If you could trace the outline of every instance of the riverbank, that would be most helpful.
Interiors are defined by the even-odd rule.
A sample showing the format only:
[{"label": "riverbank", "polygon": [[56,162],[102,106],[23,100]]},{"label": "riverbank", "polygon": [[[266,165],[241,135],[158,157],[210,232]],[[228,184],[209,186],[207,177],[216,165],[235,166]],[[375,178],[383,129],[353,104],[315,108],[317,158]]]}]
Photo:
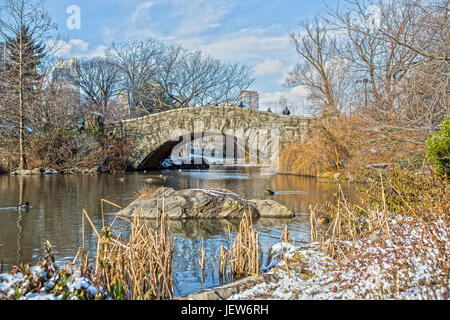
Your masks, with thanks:
[{"label": "riverbank", "polygon": [[[448,280],[448,257],[450,253],[450,247],[448,243],[448,228],[445,222],[441,220],[432,224],[433,231],[429,232],[419,221],[393,215],[389,222],[392,235],[389,239],[380,239],[376,240],[366,239],[351,242],[347,241],[330,241],[322,243],[313,243],[305,247],[297,247],[287,242],[275,246],[272,250],[274,268],[267,274],[277,280],[258,284],[238,293],[232,295],[227,299],[234,300],[265,299],[276,300],[342,300],[381,299],[416,300],[421,299],[448,300],[450,287]],[[322,249],[330,245],[339,247],[346,255],[337,259]]]},{"label": "riverbank", "polygon": [[[205,290],[179,299],[196,300],[216,300],[220,299],[239,300],[306,300],[387,299],[416,300],[421,299],[448,300],[450,287],[448,280],[448,257],[450,253],[448,226],[444,220],[437,220],[431,224],[432,229],[425,228],[418,219],[390,215],[389,226],[391,234],[390,239],[363,239],[356,241],[329,241],[321,243],[313,243],[301,247],[285,242],[274,245],[269,252],[271,258],[267,267],[268,271],[261,275],[248,277],[223,286]],[[22,267],[15,269],[9,274],[0,274],[0,299],[39,300],[68,300],[114,299],[114,294],[105,290],[88,279],[81,276],[79,270],[69,267],[61,271],[52,263],[50,254],[40,265],[32,267]],[[331,245],[348,254],[343,257],[334,257],[323,249]],[[440,249],[439,244],[445,245]]]},{"label": "riverbank", "polygon": [[[225,299],[375,299],[439,299],[448,297],[448,276],[449,266],[445,259],[449,256],[448,232],[449,194],[449,182],[437,176],[421,175],[398,169],[386,172],[371,185],[360,191],[361,203],[355,204],[344,197],[343,192],[338,192],[337,202],[324,208],[310,207],[313,244],[296,248],[293,243],[274,246],[267,266],[262,266],[263,275],[244,279],[228,285],[224,288],[214,288],[209,290],[208,299],[218,298]],[[12,293],[18,286],[24,293],[17,298],[24,298],[37,292],[27,292],[20,279],[26,281],[26,277],[15,279],[7,276],[2,278],[2,283],[12,283],[6,293]],[[113,298],[106,293],[97,297],[84,294],[83,298],[94,299]],[[318,216],[326,218],[330,223],[318,228]],[[85,290],[96,284],[83,278],[89,286],[85,285]],[[53,297],[63,299],[64,294],[56,292]],[[198,256],[190,256],[197,265]],[[80,298],[69,293],[68,297],[75,299]],[[51,294],[51,290],[37,293]],[[199,298],[198,294],[190,297]]]},{"label": "riverbank", "polygon": [[[373,184],[360,192],[360,203],[355,204],[346,199],[342,193],[338,195],[338,204],[319,209],[311,207],[311,243],[300,247],[288,242],[275,245],[271,248],[268,272],[261,277],[246,282],[205,291],[188,297],[193,299],[214,298],[237,300],[265,299],[298,300],[306,299],[321,300],[369,299],[448,300],[450,287],[449,277],[450,273],[449,212],[450,212],[449,181],[442,177],[429,174],[420,174],[396,168],[380,174]],[[325,230],[319,230],[318,214],[330,221]]]},{"label": "riverbank", "polygon": [[[111,173],[110,171],[104,168],[98,167],[91,168],[78,168],[60,171],[55,169],[44,169],[40,168],[30,169],[20,169],[10,172],[4,172],[4,174],[8,174],[18,176],[36,176],[59,175],[63,175],[84,174],[91,175],[100,174],[104,174]],[[112,173],[117,173],[116,171]]]}]

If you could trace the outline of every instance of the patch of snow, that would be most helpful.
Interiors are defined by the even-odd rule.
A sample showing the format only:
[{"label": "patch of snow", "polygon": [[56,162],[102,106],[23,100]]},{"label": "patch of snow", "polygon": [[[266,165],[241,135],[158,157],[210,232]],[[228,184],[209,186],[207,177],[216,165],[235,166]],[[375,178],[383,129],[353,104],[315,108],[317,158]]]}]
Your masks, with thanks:
[{"label": "patch of snow", "polygon": [[[437,221],[431,224],[429,229],[425,232],[424,227],[417,221],[410,218],[395,217],[391,221],[391,238],[384,241],[372,241],[366,239],[354,242],[342,241],[338,245],[351,248],[356,256],[338,261],[322,251],[319,244],[311,244],[305,247],[296,247],[292,244],[280,243],[271,247],[270,254],[271,258],[268,265],[264,270],[277,276],[278,281],[271,283],[263,283],[232,296],[229,300],[267,299],[326,300],[379,298],[384,299],[443,299],[446,291],[450,290],[450,283],[441,287],[431,286],[435,279],[445,272],[439,267],[445,264],[445,257],[450,256],[450,248],[448,240],[448,230],[445,221]],[[291,270],[288,276],[283,257],[283,251],[288,260],[298,254],[307,274],[299,274],[297,269]],[[444,254],[440,253],[435,242],[437,238],[440,245],[444,245]]]},{"label": "patch of snow", "polygon": [[60,300],[60,297],[58,297],[52,294],[33,293],[31,293],[24,297],[21,297],[20,300]]}]

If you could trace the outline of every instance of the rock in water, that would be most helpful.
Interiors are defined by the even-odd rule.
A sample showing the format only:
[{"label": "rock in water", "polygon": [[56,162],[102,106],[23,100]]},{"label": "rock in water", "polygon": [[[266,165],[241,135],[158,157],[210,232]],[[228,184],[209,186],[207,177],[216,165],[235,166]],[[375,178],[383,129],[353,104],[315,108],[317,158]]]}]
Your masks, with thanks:
[{"label": "rock in water", "polygon": [[241,218],[245,212],[250,212],[253,218],[262,217],[292,217],[295,215],[285,207],[275,201],[267,200],[255,200],[249,201],[242,199],[239,195],[227,190],[213,190],[197,189],[175,190],[171,188],[161,187],[152,193],[152,198],[148,200],[148,195],[143,195],[119,212],[117,213],[119,217],[131,218],[137,214],[142,214],[143,217],[149,219],[158,219],[164,211],[170,220],[199,219],[206,219],[213,218],[217,219],[234,218]]},{"label": "rock in water", "polygon": [[248,202],[254,206],[259,213],[261,218],[291,218],[295,216],[295,214],[283,205],[273,200],[249,200]]}]

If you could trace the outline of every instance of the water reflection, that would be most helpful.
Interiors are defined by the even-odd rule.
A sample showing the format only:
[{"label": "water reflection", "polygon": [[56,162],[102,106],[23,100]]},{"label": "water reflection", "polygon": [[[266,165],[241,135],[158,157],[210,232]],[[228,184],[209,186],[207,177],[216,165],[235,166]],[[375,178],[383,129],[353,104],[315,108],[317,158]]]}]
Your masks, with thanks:
[{"label": "water reflection", "polygon": [[[0,217],[0,261],[3,260],[6,269],[20,262],[37,262],[37,259],[44,256],[43,244],[46,239],[51,242],[57,259],[61,261],[72,259],[82,241],[81,210],[86,209],[95,226],[100,230],[102,223],[100,204],[100,199],[107,199],[122,206],[128,205],[135,197],[135,193],[145,184],[145,180],[152,177],[164,176],[159,184],[179,189],[190,188],[207,188],[228,189],[248,199],[265,199],[265,189],[279,191],[271,198],[287,206],[298,215],[292,219],[260,219],[255,221],[257,228],[261,233],[262,250],[267,250],[271,245],[279,240],[284,227],[288,225],[293,238],[297,240],[309,240],[309,218],[307,214],[309,205],[328,202],[339,187],[334,184],[321,182],[314,179],[279,175],[262,174],[260,169],[218,168],[207,171],[189,171],[181,172],[167,171],[118,175],[90,176],[0,176]],[[237,222],[224,220],[216,221],[197,221],[171,222],[171,231],[176,238],[176,251],[174,273],[181,294],[186,294],[201,289],[201,273],[198,262],[203,238],[207,261],[207,270],[206,287],[217,284],[217,278],[213,276],[214,257],[218,248],[222,245],[229,245],[231,235],[236,231]],[[85,225],[85,245],[92,250],[91,256],[95,255],[96,237],[90,226]],[[126,221],[116,220],[114,225],[124,237],[128,235],[129,225]],[[17,205],[29,201],[32,208],[26,211],[15,210]],[[351,193],[354,186],[344,185],[344,192]],[[114,216],[110,214],[105,217],[108,225],[114,220]],[[108,206],[107,210],[112,213],[116,210]]]}]

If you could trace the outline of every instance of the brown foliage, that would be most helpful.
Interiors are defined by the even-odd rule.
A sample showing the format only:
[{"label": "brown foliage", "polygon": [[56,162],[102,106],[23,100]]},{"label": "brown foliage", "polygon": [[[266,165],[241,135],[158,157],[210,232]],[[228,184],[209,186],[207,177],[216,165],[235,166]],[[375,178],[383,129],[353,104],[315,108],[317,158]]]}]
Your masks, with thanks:
[{"label": "brown foliage", "polygon": [[63,171],[66,170],[87,168],[88,169],[98,166],[107,171],[124,171],[127,166],[127,161],[132,148],[129,142],[124,139],[98,138],[85,134],[81,135],[77,134],[57,132],[42,135],[34,139],[31,143],[29,155],[29,167],[50,168]]},{"label": "brown foliage", "polygon": [[307,137],[304,143],[296,144],[288,147],[281,153],[280,162],[280,168],[282,172],[306,175],[316,175],[324,171],[332,169],[340,169],[346,165],[351,155],[349,151],[353,143],[352,139],[355,134],[353,118],[349,117],[347,118],[317,118],[310,125]]},{"label": "brown foliage", "polygon": [[33,164],[34,167],[49,168],[60,170],[64,170],[76,168],[80,168],[93,167],[95,163],[98,163],[100,159],[97,155],[99,151],[100,145],[94,138],[81,136],[74,136],[60,132],[56,132],[43,135],[34,139],[31,143],[31,146],[29,154],[29,165]]},{"label": "brown foliage", "polygon": [[423,159],[425,147],[414,142],[418,136],[425,134],[424,132],[403,130],[397,128],[387,129],[382,129],[374,125],[364,117],[359,115],[328,118],[317,118],[311,123],[305,142],[291,145],[287,147],[281,152],[280,161],[280,172],[307,175],[317,175],[329,171],[348,170],[352,171],[365,166],[380,163],[389,163],[402,160],[409,160],[415,157]]},{"label": "brown foliage", "polygon": [[103,168],[109,171],[122,171],[126,170],[127,166],[127,162],[132,150],[132,146],[128,140],[122,139],[108,138],[103,141],[103,146],[101,150],[102,168]]}]

